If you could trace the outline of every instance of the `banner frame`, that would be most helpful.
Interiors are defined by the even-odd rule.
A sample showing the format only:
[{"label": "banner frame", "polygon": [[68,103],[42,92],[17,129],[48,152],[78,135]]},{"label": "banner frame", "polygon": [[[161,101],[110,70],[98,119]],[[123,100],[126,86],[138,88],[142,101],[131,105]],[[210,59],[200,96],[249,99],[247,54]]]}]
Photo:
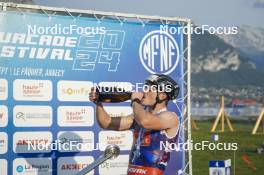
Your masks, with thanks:
[{"label": "banner frame", "polygon": [[[191,32],[192,22],[189,18],[171,17],[155,16],[141,15],[129,13],[123,13],[96,11],[94,10],[74,9],[58,7],[52,7],[36,5],[20,4],[12,3],[0,2],[0,7],[1,7],[0,11],[17,11],[24,15],[24,11],[28,12],[33,12],[46,14],[48,17],[52,17],[53,15],[58,14],[57,12],[70,16],[75,20],[82,15],[86,15],[91,16],[95,18],[100,22],[104,17],[113,18],[113,17],[121,23],[128,19],[135,19],[143,25],[143,26],[150,21],[157,22],[163,24],[169,24],[180,23],[187,26],[189,32],[186,35],[186,45],[183,50],[184,50],[183,54],[184,60],[184,68],[185,68],[183,76],[184,76],[184,83],[185,87],[184,98],[185,107],[187,110],[186,116],[184,116],[182,123],[182,128],[186,131],[185,136],[185,141],[191,143],[191,83]],[[186,155],[185,160],[185,167],[183,173],[185,174],[192,175],[192,150],[188,150],[185,155]]]}]

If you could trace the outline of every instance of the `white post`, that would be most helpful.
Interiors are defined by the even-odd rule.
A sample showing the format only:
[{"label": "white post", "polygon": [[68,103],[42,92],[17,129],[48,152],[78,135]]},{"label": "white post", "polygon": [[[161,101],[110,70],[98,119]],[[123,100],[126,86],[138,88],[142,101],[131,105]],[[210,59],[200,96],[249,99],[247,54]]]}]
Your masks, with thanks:
[{"label": "white post", "polygon": [[[188,124],[188,128],[187,132],[188,138],[187,138],[190,143],[191,139],[191,20],[189,20],[187,26],[188,26],[187,45],[187,50],[188,48],[187,55],[187,72],[188,70],[187,77],[187,110]],[[189,175],[192,175],[192,151],[190,150],[188,150],[189,162]]]}]

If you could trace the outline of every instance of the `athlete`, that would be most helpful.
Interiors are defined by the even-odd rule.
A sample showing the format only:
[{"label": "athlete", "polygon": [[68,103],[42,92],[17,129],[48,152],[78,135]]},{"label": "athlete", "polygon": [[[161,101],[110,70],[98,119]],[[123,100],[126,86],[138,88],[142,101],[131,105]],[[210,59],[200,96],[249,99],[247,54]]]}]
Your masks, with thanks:
[{"label": "athlete", "polygon": [[90,100],[96,103],[96,113],[97,121],[101,128],[106,129],[120,131],[133,129],[134,138],[129,160],[129,165],[127,173],[129,175],[162,175],[170,158],[170,151],[161,148],[159,143],[175,143],[178,135],[179,125],[179,120],[176,114],[167,110],[168,101],[176,99],[179,92],[179,86],[175,81],[168,76],[159,74],[152,74],[145,81],[145,85],[147,88],[142,92],[133,92],[131,96],[131,105],[133,109],[133,114],[123,117],[111,117],[104,109],[102,103],[97,103],[96,102],[98,95],[93,87],[90,94]]}]

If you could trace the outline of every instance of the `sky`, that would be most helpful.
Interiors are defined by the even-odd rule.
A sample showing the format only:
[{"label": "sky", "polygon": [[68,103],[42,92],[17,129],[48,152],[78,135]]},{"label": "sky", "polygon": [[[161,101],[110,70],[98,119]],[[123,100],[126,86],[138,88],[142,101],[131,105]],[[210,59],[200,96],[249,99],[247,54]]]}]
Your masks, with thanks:
[{"label": "sky", "polygon": [[108,11],[130,13],[143,14],[148,15],[171,16],[190,18],[197,25],[224,26],[224,27],[235,26],[247,25],[264,28],[264,0],[33,0],[35,4],[47,6],[51,6],[82,9],[87,9],[101,11]]}]

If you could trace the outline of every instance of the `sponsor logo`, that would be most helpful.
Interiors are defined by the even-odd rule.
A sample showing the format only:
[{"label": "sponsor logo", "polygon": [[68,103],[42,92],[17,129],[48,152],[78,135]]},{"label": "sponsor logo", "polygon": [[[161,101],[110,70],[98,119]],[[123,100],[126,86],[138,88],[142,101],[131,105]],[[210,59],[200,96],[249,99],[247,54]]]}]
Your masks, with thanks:
[{"label": "sponsor logo", "polygon": [[179,47],[176,41],[171,34],[168,33],[160,30],[155,30],[157,31],[152,31],[145,35],[140,44],[139,53],[140,59],[142,64],[146,70],[152,74],[156,73],[169,74],[175,69],[179,61]]},{"label": "sponsor logo", "polygon": [[[63,131],[58,133],[58,139],[62,145],[62,148],[63,149],[58,151],[62,152],[75,152],[86,151],[90,151],[94,149],[94,133],[91,131],[69,131]],[[63,145],[64,143],[65,145],[64,147]]]},{"label": "sponsor logo", "polygon": [[21,112],[17,112],[16,114],[15,112],[15,118],[18,119],[23,119],[25,121],[26,120],[25,117],[25,113]]},{"label": "sponsor logo", "polygon": [[44,127],[51,126],[52,124],[52,108],[48,106],[15,106],[13,110],[13,117],[14,125],[18,127]]},{"label": "sponsor logo", "polygon": [[127,174],[127,169],[128,165],[129,157],[128,155],[119,155],[116,159],[110,160],[108,160],[101,164],[99,168],[99,174],[102,175],[109,175],[109,172],[111,172],[111,174]]},{"label": "sponsor logo", "polygon": [[0,105],[0,127],[6,127],[8,123],[8,108],[6,106]]},{"label": "sponsor logo", "polygon": [[8,97],[8,84],[7,80],[4,79],[0,79],[0,100],[6,100]]},{"label": "sponsor logo", "polygon": [[92,126],[94,123],[94,108],[90,106],[60,106],[57,111],[58,112],[57,116],[60,116],[60,120],[58,120],[58,125],[61,126]]},{"label": "sponsor logo", "polygon": [[61,170],[80,170],[86,167],[87,166],[89,165],[84,163],[83,164],[79,164],[75,163],[76,164],[64,164],[61,166]]},{"label": "sponsor logo", "polygon": [[0,154],[5,154],[7,152],[8,148],[8,137],[7,133],[3,132],[0,132]]},{"label": "sponsor logo", "polygon": [[64,94],[71,95],[76,95],[74,94],[79,95],[87,95],[89,91],[90,90],[88,90],[84,88],[66,88],[68,89],[64,89],[62,90]]},{"label": "sponsor logo", "polygon": [[[90,156],[77,156],[73,157],[62,157],[58,159],[58,167],[57,165],[58,174],[62,174],[73,175],[77,174],[77,172],[78,172],[94,161],[94,158]],[[93,171],[92,171],[87,175],[92,175],[93,173]]]},{"label": "sponsor logo", "polygon": [[14,175],[18,175],[23,174],[23,175],[40,174],[51,175],[52,173],[52,162],[50,158],[25,158],[27,159],[22,158],[18,158],[13,161],[13,173]]},{"label": "sponsor logo", "polygon": [[0,165],[1,175],[8,175],[8,174],[7,171],[8,173],[7,168],[7,160],[5,159],[0,159]]},{"label": "sponsor logo", "polygon": [[147,174],[147,170],[143,169],[136,168],[130,167],[129,169],[128,167],[128,172],[140,174]]},{"label": "sponsor logo", "polygon": [[89,100],[89,93],[92,86],[93,88],[93,83],[88,81],[59,81],[58,84],[58,99],[61,101],[73,101],[88,102]]},{"label": "sponsor logo", "polygon": [[48,80],[28,80],[18,79],[14,81],[13,92],[15,101],[16,100],[35,101],[50,101],[52,98],[52,82]]},{"label": "sponsor logo", "polygon": [[50,149],[44,149],[47,147],[52,143],[52,134],[49,132],[45,132],[41,131],[43,132],[16,132],[13,137],[13,151],[16,153],[33,153],[46,152],[50,152]]},{"label": "sponsor logo", "polygon": [[101,143],[100,146],[100,150],[103,151],[105,150],[105,145],[109,145],[114,144],[119,146],[120,148],[120,150],[130,150],[131,148],[133,139],[130,138],[133,138],[133,135],[131,131],[101,131],[99,134],[99,143]]},{"label": "sponsor logo", "polygon": [[34,145],[45,144],[49,143],[49,140],[45,139],[42,139],[38,140],[17,140],[19,141],[15,144],[20,145],[26,145],[33,144]]},{"label": "sponsor logo", "polygon": [[21,165],[19,165],[19,167],[18,165],[16,169],[18,173],[22,173],[24,171],[24,167]]}]

